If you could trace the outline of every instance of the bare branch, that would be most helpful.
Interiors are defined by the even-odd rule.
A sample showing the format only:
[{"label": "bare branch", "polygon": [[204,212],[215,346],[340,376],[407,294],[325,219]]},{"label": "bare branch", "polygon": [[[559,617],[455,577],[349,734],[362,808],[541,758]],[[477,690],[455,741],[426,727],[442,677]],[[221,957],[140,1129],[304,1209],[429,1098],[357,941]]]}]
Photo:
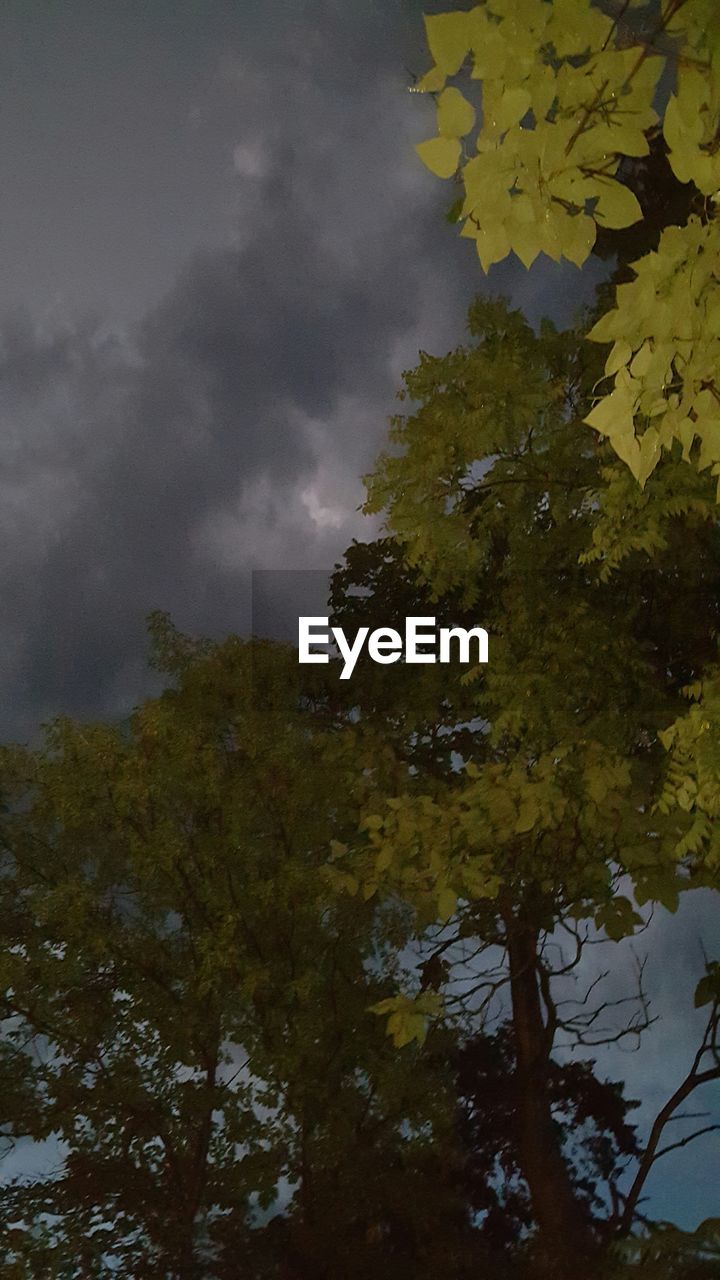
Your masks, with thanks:
[{"label": "bare branch", "polygon": [[[637,1173],[626,1198],[624,1209],[619,1222],[620,1232],[625,1235],[631,1229],[637,1205],[648,1176],[656,1161],[669,1151],[684,1145],[700,1134],[719,1127],[715,1125],[699,1131],[694,1135],[659,1149],[660,1139],[667,1124],[676,1114],[679,1107],[692,1092],[703,1084],[720,1079],[720,1064],[717,1059],[717,1039],[720,1014],[720,1000],[716,999],[712,1006],[700,1044],[687,1075],[658,1113],[652,1125],[648,1142],[640,1161]],[[702,1061],[709,1052],[715,1061],[713,1066],[703,1069]]]},{"label": "bare branch", "polygon": [[687,1145],[695,1139],[708,1133],[720,1130],[720,1124],[712,1124],[696,1131],[682,1139],[666,1146],[656,1152],[654,1159],[656,1161],[666,1154]]}]

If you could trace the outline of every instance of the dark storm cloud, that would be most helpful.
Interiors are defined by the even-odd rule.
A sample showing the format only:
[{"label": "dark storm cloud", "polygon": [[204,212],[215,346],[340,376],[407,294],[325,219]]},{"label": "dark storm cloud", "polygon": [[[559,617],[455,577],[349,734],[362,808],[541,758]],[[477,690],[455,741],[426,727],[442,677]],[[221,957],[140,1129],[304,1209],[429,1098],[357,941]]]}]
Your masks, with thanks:
[{"label": "dark storm cloud", "polygon": [[[185,244],[205,198],[213,210],[232,179],[234,228],[230,243],[194,254],[146,317],[113,338],[115,288],[100,323],[79,325],[73,319],[7,322],[0,373],[4,440],[1,463],[4,527],[0,581],[4,606],[0,660],[5,734],[29,732],[39,718],[59,713],[98,714],[127,708],[144,693],[144,617],[152,608],[168,609],[181,627],[212,634],[248,625],[250,568],[330,568],[352,536],[371,533],[356,512],[363,495],[360,479],[381,444],[402,370],[415,364],[419,348],[444,351],[461,339],[467,303],[483,282],[470,247],[443,228],[442,213],[451,196],[414,157],[412,144],[434,128],[432,103],[407,95],[408,63],[417,70],[421,55],[419,6],[335,3],[218,5],[201,20],[189,0],[151,10],[133,0],[122,8],[78,0],[64,25],[65,6],[49,5],[47,41],[37,43],[21,5],[7,9],[8,44],[22,51],[37,81],[31,133],[50,178],[49,200],[66,213],[58,230],[46,219],[37,235],[37,197],[28,203],[23,279],[36,241],[41,281],[54,245],[52,279],[58,281],[68,252],[68,297],[98,297],[98,284],[75,279],[85,244],[103,242],[102,279],[128,278],[121,295],[145,296],[139,277],[153,243]],[[546,277],[501,265],[492,279],[532,309]],[[18,146],[18,178],[25,182],[31,161]],[[207,154],[223,174],[214,188]],[[78,213],[75,242],[69,242],[73,208]],[[16,98],[29,111],[25,84]]]},{"label": "dark storm cloud", "polygon": [[[239,115],[235,160],[241,197],[237,244],[195,256],[163,301],[128,338],[88,325],[45,331],[26,319],[6,323],[0,369],[3,425],[3,696],[6,732],[28,733],[41,715],[112,712],[131,705],[143,692],[144,616],[153,608],[169,609],[181,626],[209,633],[246,627],[250,567],[329,567],[361,524],[355,510],[362,496],[359,480],[382,440],[401,364],[415,360],[419,345],[459,334],[466,299],[439,223],[436,190],[412,159],[402,79],[382,77],[339,101],[312,71],[312,58],[326,66],[328,50],[310,39],[299,58],[280,42],[280,72],[265,75],[227,58],[219,70]],[[277,97],[278,78],[286,90],[274,113],[262,108]],[[343,71],[331,61],[332,81]]]}]

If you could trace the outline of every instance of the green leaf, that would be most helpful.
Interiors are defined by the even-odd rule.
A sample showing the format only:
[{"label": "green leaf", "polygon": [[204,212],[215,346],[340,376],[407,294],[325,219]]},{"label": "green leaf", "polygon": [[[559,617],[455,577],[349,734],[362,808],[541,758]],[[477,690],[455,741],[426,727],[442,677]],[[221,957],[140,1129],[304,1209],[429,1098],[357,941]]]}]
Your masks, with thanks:
[{"label": "green leaf", "polygon": [[666,108],[663,123],[663,129],[664,137],[671,151],[678,151],[683,148],[686,138],[686,131],[679,112],[677,99],[676,95],[671,95]]},{"label": "green leaf", "polygon": [[613,152],[627,156],[642,157],[649,154],[649,145],[645,132],[641,129],[630,124],[617,121],[613,121],[598,127],[593,131],[593,137],[604,151]]},{"label": "green leaf", "polygon": [[715,992],[714,985],[709,975],[705,975],[697,984],[694,995],[694,1007],[697,1008],[703,1007],[711,1003],[715,996]]},{"label": "green leaf", "polygon": [[523,834],[529,832],[536,824],[538,817],[538,807],[534,797],[526,797],[522,803],[517,821],[515,827],[516,834]]},{"label": "green leaf", "polygon": [[695,1008],[704,1007],[720,997],[720,964],[716,962],[710,962],[707,967],[707,971],[697,984],[694,996],[694,1002]]},{"label": "green leaf", "polygon": [[648,427],[639,441],[639,456],[634,474],[641,488],[645,487],[646,482],[660,458],[660,443],[658,431],[653,427]]},{"label": "green leaf", "polygon": [[626,341],[618,340],[614,345],[605,365],[605,375],[612,376],[622,367],[626,366],[632,354],[632,346]]},{"label": "green leaf", "polygon": [[433,67],[411,87],[411,92],[426,92],[435,93],[439,92],[444,88],[446,81],[446,75],[440,67]]},{"label": "green leaf", "polygon": [[630,371],[633,377],[640,378],[644,377],[650,367],[653,355],[653,349],[650,341],[646,341],[635,355],[630,366]]},{"label": "green leaf", "polygon": [[397,997],[390,997],[369,1006],[369,1011],[378,1015],[383,1015],[391,1012],[397,1008]]},{"label": "green leaf", "polygon": [[541,251],[538,228],[532,225],[513,229],[511,243],[514,252],[527,269],[531,266]]},{"label": "green leaf", "polygon": [[637,198],[629,188],[614,180],[602,180],[597,203],[592,216],[603,225],[613,229],[624,228],[642,219],[642,210]]},{"label": "green leaf", "polygon": [[520,122],[531,107],[531,96],[528,90],[520,87],[511,87],[492,97],[486,89],[483,99],[483,129],[500,132],[504,132]]},{"label": "green leaf", "polygon": [[487,271],[491,265],[507,257],[511,249],[511,242],[507,231],[503,224],[499,223],[493,227],[478,229],[469,219],[464,225],[461,234],[471,236],[476,240],[477,250],[483,269]]},{"label": "green leaf", "polygon": [[418,144],[415,148],[419,156],[428,169],[437,176],[443,178],[451,178],[457,170],[461,154],[460,142],[456,138],[435,137]]},{"label": "green leaf", "polygon": [[438,131],[441,136],[449,138],[461,138],[470,132],[474,126],[476,114],[474,109],[460,91],[452,87],[444,90],[437,99],[437,117]]},{"label": "green leaf", "polygon": [[437,67],[447,75],[453,75],[458,72],[469,51],[471,41],[469,16],[467,12],[462,11],[431,15],[425,15],[424,19],[428,46]]},{"label": "green leaf", "polygon": [[568,217],[564,225],[565,231],[562,241],[562,252],[564,257],[578,266],[582,266],[589,256],[595,243],[596,235],[596,227],[594,219],[583,214]]},{"label": "green leaf", "polygon": [[457,894],[451,889],[446,887],[440,893],[438,899],[438,912],[440,920],[445,923],[452,917],[457,907]]},{"label": "green leaf", "polygon": [[377,876],[382,875],[392,864],[394,850],[392,844],[389,843],[381,847],[377,855],[375,865],[375,871]]},{"label": "green leaf", "polygon": [[619,314],[617,309],[614,308],[604,314],[589,331],[586,336],[589,340],[602,343],[612,342],[617,336]]},{"label": "green leaf", "polygon": [[602,399],[584,419],[586,423],[603,434],[615,440],[619,436],[634,436],[633,398],[626,388],[616,386],[612,393]]}]

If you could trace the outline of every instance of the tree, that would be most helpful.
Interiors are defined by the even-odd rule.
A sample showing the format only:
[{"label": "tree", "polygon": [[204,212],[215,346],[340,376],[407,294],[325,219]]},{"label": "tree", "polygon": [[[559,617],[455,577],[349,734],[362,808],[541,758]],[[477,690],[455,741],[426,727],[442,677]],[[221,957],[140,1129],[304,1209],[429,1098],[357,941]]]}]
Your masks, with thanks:
[{"label": "tree", "polygon": [[[469,1198],[475,1210],[484,1215],[482,1231],[495,1245],[516,1252],[535,1226],[533,1208],[521,1163],[518,1121],[523,1109],[517,1095],[519,1083],[512,1028],[506,1024],[493,1034],[476,1035],[461,1046],[456,1056],[461,1104],[461,1130],[469,1153],[465,1174]],[[621,1084],[600,1083],[590,1062],[550,1063],[548,1090],[563,1150],[567,1152],[576,1197],[585,1206],[588,1217],[602,1216],[608,1207],[602,1191],[624,1160],[638,1156],[636,1134],[626,1115],[637,1103],[626,1103]]]},{"label": "tree", "polygon": [[[190,643],[160,617],[154,623],[159,660],[175,685],[137,709],[128,725],[54,723],[41,749],[2,748],[0,767],[2,789],[3,1065],[16,1083],[3,1097],[7,1134],[59,1142],[56,1171],[5,1189],[2,1202],[7,1276],[100,1277],[122,1274],[177,1280],[235,1277],[242,1256],[254,1275],[320,1276],[334,1267],[349,1277],[371,1275],[383,1241],[398,1274],[425,1274],[416,1260],[461,1206],[449,1183],[443,1196],[436,1169],[454,1105],[440,1060],[406,1072],[367,1006],[391,990],[404,934],[402,913],[335,897],[325,867],[328,842],[356,828],[364,778],[351,730],[329,720],[322,690],[300,689],[293,653],[279,647],[231,640],[218,646]],[[329,1215],[338,1230],[326,1239]]]},{"label": "tree", "polygon": [[[595,247],[605,256],[613,243],[626,261],[610,306],[598,317],[586,336],[611,347],[604,364],[604,391],[583,408],[584,420],[609,441],[622,466],[606,466],[598,499],[605,512],[586,554],[610,571],[633,549],[663,548],[668,523],[691,511],[713,520],[720,489],[720,324],[720,231],[717,214],[720,185],[720,12],[714,0],[659,0],[593,4],[590,0],[486,0],[470,9],[426,17],[426,31],[434,66],[413,88],[435,96],[439,135],[417,147],[422,160],[441,178],[456,177],[464,189],[451,214],[476,245],[484,270],[513,251],[527,267],[541,253],[582,265]],[[691,809],[696,819],[693,838],[708,845],[707,854],[720,867],[718,805],[720,723],[717,662],[688,693],[695,703],[666,736],[671,774],[664,803]],[[478,118],[474,105],[447,79],[466,73],[481,86],[482,109],[474,154],[469,141]],[[719,479],[715,499],[694,477],[708,470]],[[675,180],[668,185],[665,158]],[[679,465],[659,468],[670,457]]]},{"label": "tree", "polygon": [[[4,1094],[6,1132],[62,1143],[55,1172],[6,1188],[3,1207],[7,1277],[108,1277],[119,1264],[127,1275],[234,1278],[240,1256],[253,1277],[436,1276],[467,1280],[483,1266],[499,1276],[522,1275],[523,1247],[505,1247],[518,1224],[511,1204],[480,1231],[473,1219],[495,1174],[497,1118],[483,1111],[466,1063],[484,1054],[484,1087],[507,1085],[507,1049],[477,1033],[457,1055],[454,1035],[435,1031],[432,1056],[413,1048],[413,1071],[396,1055],[367,1006],[398,980],[397,952],[408,936],[407,911],[337,898],[325,859],[329,837],[347,836],[357,825],[366,762],[348,715],[321,680],[300,686],[291,653],[270,645],[190,643],[159,616],[153,622],[158,660],[174,677],[174,687],[139,708],[127,726],[54,724],[43,749],[3,749],[2,897],[5,943],[2,1046],[12,1086]],[[556,1079],[556,1095],[576,1116],[593,1077],[583,1072]],[[623,1110],[615,1093],[596,1082],[594,1113],[613,1137]],[[404,740],[419,714],[410,698],[395,721],[383,705],[378,722]],[[416,767],[439,767],[422,749],[414,755]],[[513,1134],[503,1138],[507,1161],[515,1160]]]},{"label": "tree", "polygon": [[[596,498],[610,449],[577,432],[579,411],[595,376],[593,351],[574,333],[557,334],[547,323],[538,335],[502,303],[478,302],[470,313],[472,343],[438,359],[425,356],[404,383],[413,410],[392,423],[393,452],[381,458],[370,482],[369,509],[386,512],[406,586],[394,589],[397,600],[425,584],[426,611],[467,608],[491,631],[491,662],[456,681],[445,667],[439,730],[465,725],[466,736],[453,768],[423,769],[401,751],[406,767],[404,787],[384,765],[375,770],[376,799],[346,850],[346,866],[366,894],[391,892],[414,906],[427,961],[472,941],[482,956],[494,947],[504,958],[488,972],[476,972],[471,989],[483,1008],[504,989],[514,1037],[519,1156],[538,1228],[538,1258],[548,1275],[572,1275],[608,1231],[587,1218],[563,1152],[551,1098],[554,1047],[561,1031],[584,1043],[600,1043],[600,1010],[584,1003],[563,1010],[563,978],[578,962],[592,926],[619,940],[642,925],[637,906],[659,900],[672,911],[680,891],[713,882],[712,862],[691,835],[692,819],[661,808],[664,755],[657,736],[678,712],[684,689],[714,656],[720,547],[715,526],[691,513],[652,557],[636,548],[612,575],[600,576],[587,552],[602,514]],[[382,1001],[379,1006],[398,1045],[423,1032],[441,1005],[441,987]],[[387,541],[365,563],[348,606],[359,620],[389,558]],[[611,1037],[638,1033],[648,1020],[642,990],[631,1024],[607,1031]],[[407,738],[415,752],[432,742],[432,735],[415,725]],[[622,1188],[616,1184],[612,1230],[623,1229]],[[571,954],[552,953],[564,931]],[[694,474],[701,498],[709,491],[707,478]],[[714,1079],[713,1038],[705,1064]]]},{"label": "tree", "polygon": [[[399,1058],[368,1005],[391,992],[412,960],[400,959],[411,924],[404,906],[338,896],[327,841],[353,834],[366,798],[368,753],[396,753],[399,778],[412,768],[447,776],[461,731],[431,751],[420,740],[420,725],[438,726],[431,688],[370,704],[364,687],[362,737],[357,736],[357,704],[332,674],[300,683],[292,654],[280,647],[231,641],[216,645],[188,641],[161,616],[153,620],[157,662],[174,677],[170,688],[138,709],[127,725],[84,725],[58,720],[40,749],[3,748],[2,901],[6,949],[1,1047],[6,1065],[4,1131],[17,1138],[54,1138],[60,1145],[55,1170],[4,1188],[2,1274],[13,1280],[86,1280],[114,1275],[235,1280],[239,1258],[253,1280],[394,1277],[470,1279],[480,1271],[519,1280],[527,1274],[524,1237],[532,1226],[512,1118],[515,1083],[508,1035],[485,1036],[477,1019],[469,1037],[436,1026],[430,1054],[413,1045]],[[593,1199],[593,1177],[608,1177],[631,1140],[619,1091],[580,1067],[555,1071],[552,1088],[565,1136],[589,1122],[593,1133],[569,1153],[572,1176],[585,1199]],[[340,609],[352,568],[373,571],[377,548],[356,546],[334,584]],[[386,546],[375,576],[389,595],[408,586]],[[515,1197],[496,1193],[498,1158],[517,1186]],[[437,958],[422,966],[424,987],[436,985]]]}]

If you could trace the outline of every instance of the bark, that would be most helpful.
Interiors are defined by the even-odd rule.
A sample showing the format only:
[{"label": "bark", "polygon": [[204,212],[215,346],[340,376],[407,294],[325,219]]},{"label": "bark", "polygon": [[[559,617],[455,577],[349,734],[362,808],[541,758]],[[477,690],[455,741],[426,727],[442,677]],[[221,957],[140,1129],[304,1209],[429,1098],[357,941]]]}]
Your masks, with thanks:
[{"label": "bark", "polygon": [[548,1085],[548,1076],[553,1035],[544,1018],[539,984],[537,931],[508,912],[505,916],[516,1056],[518,1131],[520,1165],[529,1190],[538,1231],[538,1270],[540,1274],[558,1280],[574,1280],[591,1275],[592,1236],[585,1214],[575,1195],[568,1167],[563,1156],[552,1114]]},{"label": "bark", "polygon": [[204,1201],[208,1172],[208,1159],[212,1132],[220,1048],[220,1030],[218,1025],[211,1045],[204,1054],[203,1106],[194,1140],[189,1155],[182,1193],[183,1217],[179,1225],[178,1257],[173,1280],[200,1280],[201,1264],[197,1256],[196,1242],[197,1222]]}]

